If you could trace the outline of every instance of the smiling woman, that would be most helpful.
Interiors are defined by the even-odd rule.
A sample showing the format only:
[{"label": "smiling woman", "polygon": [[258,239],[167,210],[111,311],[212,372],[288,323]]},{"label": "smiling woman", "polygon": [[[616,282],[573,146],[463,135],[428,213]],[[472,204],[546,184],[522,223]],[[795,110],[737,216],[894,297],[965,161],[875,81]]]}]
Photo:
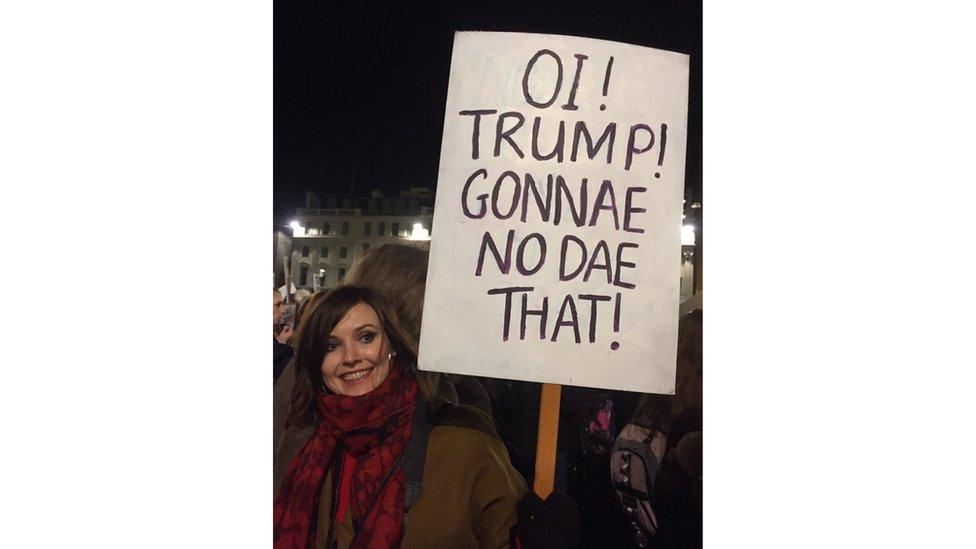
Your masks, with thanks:
[{"label": "smiling woman", "polygon": [[[395,362],[400,369],[409,370],[412,378],[417,351],[392,308],[376,293],[366,288],[346,285],[330,293],[304,318],[299,330],[303,334],[296,349],[296,367],[298,371],[292,405],[286,425],[305,426],[315,421],[316,398],[321,394],[340,396],[360,396],[369,393],[385,380]],[[432,392],[421,383],[417,388],[424,399],[431,397]]]},{"label": "smiling woman", "polygon": [[283,443],[276,448],[275,463],[288,463],[283,475],[275,477],[274,534],[275,548],[418,547],[505,547],[515,520],[515,506],[526,490],[523,478],[515,471],[487,416],[475,407],[454,405],[436,394],[416,371],[416,349],[393,309],[379,294],[360,286],[343,286],[327,294],[302,321],[295,365],[297,370],[291,410],[284,425]]}]

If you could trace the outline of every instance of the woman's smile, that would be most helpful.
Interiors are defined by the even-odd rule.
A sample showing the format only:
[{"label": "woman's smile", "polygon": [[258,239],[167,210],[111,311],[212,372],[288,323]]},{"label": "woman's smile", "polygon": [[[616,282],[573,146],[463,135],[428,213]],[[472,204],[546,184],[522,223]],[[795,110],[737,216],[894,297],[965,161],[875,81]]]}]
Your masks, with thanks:
[{"label": "woman's smile", "polygon": [[339,376],[344,382],[353,384],[362,382],[371,374],[374,369],[373,366],[369,368],[365,369],[347,373]]}]

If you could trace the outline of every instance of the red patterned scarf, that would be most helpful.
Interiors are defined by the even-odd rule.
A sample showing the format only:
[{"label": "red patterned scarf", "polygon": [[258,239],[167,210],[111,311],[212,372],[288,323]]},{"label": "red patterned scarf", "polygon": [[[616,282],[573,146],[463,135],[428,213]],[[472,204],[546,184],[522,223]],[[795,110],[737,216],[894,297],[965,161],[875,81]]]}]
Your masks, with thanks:
[{"label": "red patterned scarf", "polygon": [[385,478],[404,450],[410,437],[417,384],[414,378],[394,365],[385,381],[370,393],[354,397],[318,392],[317,401],[322,420],[315,434],[288,466],[274,505],[274,549],[307,549],[315,546],[315,528],[320,493],[337,445],[354,456],[357,464],[351,487],[351,508],[357,529],[352,547],[396,547],[402,534],[404,506],[404,474],[402,470],[396,472],[383,484]]}]

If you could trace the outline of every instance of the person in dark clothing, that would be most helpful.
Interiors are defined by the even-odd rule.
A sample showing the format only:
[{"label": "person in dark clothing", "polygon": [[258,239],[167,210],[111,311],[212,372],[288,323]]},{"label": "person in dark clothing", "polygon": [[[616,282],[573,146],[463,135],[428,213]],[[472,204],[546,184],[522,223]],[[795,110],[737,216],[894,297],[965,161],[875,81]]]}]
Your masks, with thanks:
[{"label": "person in dark clothing", "polygon": [[679,340],[675,395],[672,408],[673,419],[669,433],[665,458],[654,491],[661,528],[656,537],[654,547],[663,548],[702,548],[703,509],[702,504],[702,435],[703,429],[702,400],[702,372],[703,362],[702,347],[703,313],[700,308],[682,317],[679,326]]},{"label": "person in dark clothing", "polygon": [[281,294],[277,289],[273,289],[273,313],[274,345],[273,360],[274,380],[276,383],[295,351],[287,343],[293,332],[292,326],[286,325],[278,330],[284,316],[285,308]]},{"label": "person in dark clothing", "polygon": [[664,461],[654,487],[654,496],[660,528],[653,540],[655,548],[702,548],[703,507],[702,498],[702,419],[701,408],[684,410],[673,422]]},{"label": "person in dark clothing", "polygon": [[274,341],[274,355],[273,359],[274,379],[275,383],[281,375],[285,367],[289,363],[295,351],[288,345],[279,341],[279,336],[275,336]]},{"label": "person in dark clothing", "polygon": [[[628,418],[633,412],[639,394],[630,392],[569,386],[563,386],[561,393],[559,432],[557,445],[555,489],[566,494],[576,502],[580,512],[583,547],[619,547],[631,538],[628,523],[616,512],[613,489],[609,477],[609,451],[617,432],[618,417]],[[499,434],[507,448],[513,465],[532,487],[534,477],[541,383],[491,378],[482,378],[491,399],[493,418]]]},{"label": "person in dark clothing", "polygon": [[610,477],[610,451],[614,441],[626,419],[632,415],[639,395],[633,392],[577,387],[568,387],[563,402],[560,438],[565,441],[568,460],[568,492],[579,504],[582,517],[582,536],[583,546],[589,548],[605,548],[628,547],[631,540],[629,524],[618,511],[616,504],[616,495]]},{"label": "person in dark clothing", "polygon": [[[637,546],[658,549],[702,548],[703,509],[702,504],[702,428],[702,310],[699,308],[681,317],[679,324],[675,395],[671,397],[648,394],[642,396],[636,414],[627,428],[644,427],[667,440],[656,451],[650,435],[643,442],[648,455],[646,475],[634,475],[632,485],[626,478],[625,469],[613,469],[614,479],[632,490],[620,490],[621,505],[629,512],[638,509],[639,505],[630,506],[627,496],[634,497],[633,492],[651,494],[647,502],[653,509],[651,516],[652,527],[648,527],[646,515],[638,515],[633,523]],[[634,451],[634,433],[641,433],[638,429],[630,432],[624,442],[618,441],[618,446]]]}]

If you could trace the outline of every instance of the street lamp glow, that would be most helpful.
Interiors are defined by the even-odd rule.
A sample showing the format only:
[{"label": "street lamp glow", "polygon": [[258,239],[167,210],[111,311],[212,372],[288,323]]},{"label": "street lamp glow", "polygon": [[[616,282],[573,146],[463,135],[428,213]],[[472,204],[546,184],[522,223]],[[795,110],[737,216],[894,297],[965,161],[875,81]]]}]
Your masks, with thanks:
[{"label": "street lamp glow", "polygon": [[301,226],[298,220],[292,220],[289,225],[292,229],[297,229]]},{"label": "street lamp glow", "polygon": [[682,245],[686,245],[691,246],[695,245],[695,229],[693,225],[682,225],[681,237]]},{"label": "street lamp glow", "polygon": [[429,231],[424,228],[422,224],[418,222],[413,224],[412,232],[410,236],[410,240],[430,240]]}]

